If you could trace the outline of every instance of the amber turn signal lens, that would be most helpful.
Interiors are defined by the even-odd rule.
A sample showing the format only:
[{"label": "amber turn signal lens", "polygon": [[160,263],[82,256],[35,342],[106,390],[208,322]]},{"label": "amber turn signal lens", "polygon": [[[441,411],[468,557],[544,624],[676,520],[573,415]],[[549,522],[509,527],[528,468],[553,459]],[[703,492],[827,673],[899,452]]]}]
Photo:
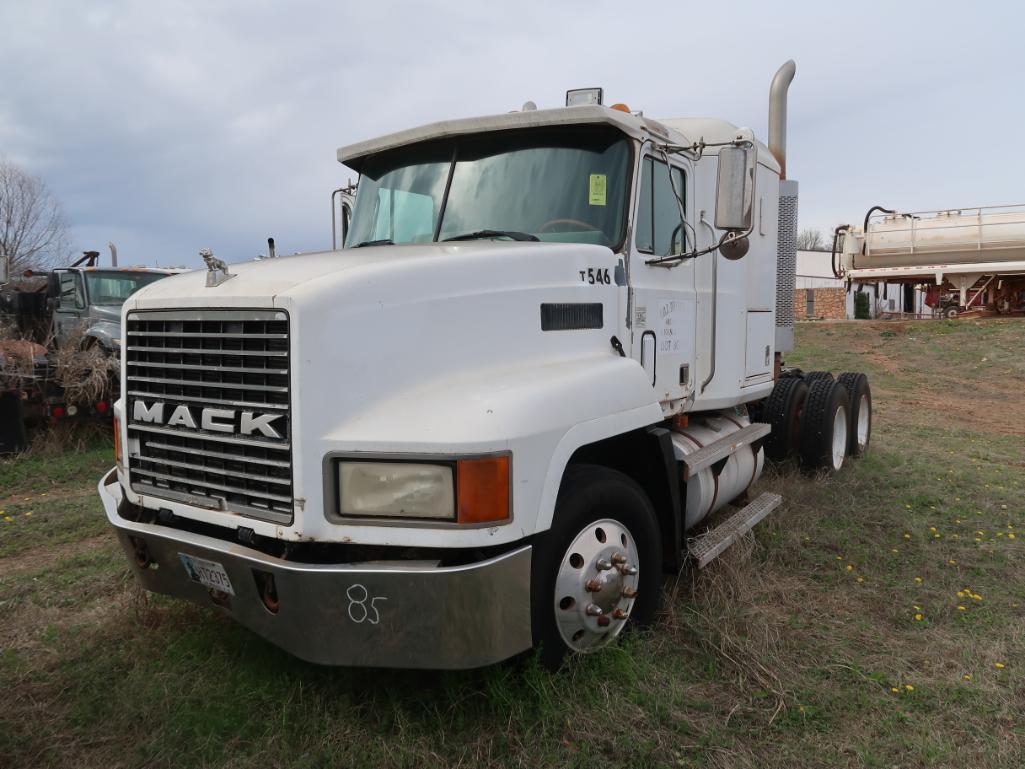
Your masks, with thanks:
[{"label": "amber turn signal lens", "polygon": [[122,462],[121,441],[119,423],[116,417],[113,419],[114,439],[114,450],[116,462],[119,466]]},{"label": "amber turn signal lens", "polygon": [[509,455],[476,459],[458,460],[457,465],[457,522],[461,524],[471,524],[507,520],[510,516],[510,466]]}]

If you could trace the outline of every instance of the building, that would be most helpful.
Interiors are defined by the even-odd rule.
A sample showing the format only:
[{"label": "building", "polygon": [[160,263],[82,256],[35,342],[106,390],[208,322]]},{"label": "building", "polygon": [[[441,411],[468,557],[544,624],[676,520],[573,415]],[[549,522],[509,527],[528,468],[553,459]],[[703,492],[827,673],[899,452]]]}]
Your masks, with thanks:
[{"label": "building", "polygon": [[796,320],[823,319],[855,319],[856,294],[863,293],[868,295],[869,318],[893,315],[909,317],[932,317],[932,309],[925,304],[925,292],[921,287],[884,282],[852,284],[848,290],[846,280],[835,278],[832,269],[830,252],[810,251],[797,251],[797,272],[795,288],[795,316]]}]

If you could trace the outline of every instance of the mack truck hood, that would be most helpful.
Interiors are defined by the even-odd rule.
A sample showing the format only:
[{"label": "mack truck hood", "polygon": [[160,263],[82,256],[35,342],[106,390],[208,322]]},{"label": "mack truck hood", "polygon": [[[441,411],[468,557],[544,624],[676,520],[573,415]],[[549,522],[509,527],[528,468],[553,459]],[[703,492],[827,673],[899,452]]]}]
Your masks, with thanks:
[{"label": "mack truck hood", "polygon": [[[247,518],[257,533],[294,539],[337,537],[337,525],[324,513],[334,509],[324,464],[328,457],[354,454],[389,454],[470,456],[511,451],[517,487],[513,499],[515,525],[492,531],[417,531],[416,539],[436,546],[514,540],[530,533],[556,447],[658,422],[663,415],[649,377],[635,359],[618,355],[609,339],[622,331],[627,295],[621,256],[600,245],[490,241],[377,247],[284,257],[229,266],[233,276],[218,286],[207,287],[207,271],[200,270],[155,282],[129,299],[125,311],[201,310],[215,320],[219,311],[270,309],[288,314],[288,420],[296,517],[291,527]],[[382,544],[403,542],[398,528],[347,525],[345,535],[355,541]],[[233,513],[171,508],[179,513],[220,525],[240,525]],[[125,367],[125,392],[131,392],[131,364]]]},{"label": "mack truck hood", "polygon": [[435,243],[372,247],[300,254],[228,265],[232,277],[215,287],[206,287],[208,270],[201,269],[160,280],[143,288],[125,302],[126,310],[165,307],[247,307],[276,306],[275,298],[314,283],[321,287],[326,283],[346,282],[346,277],[357,272],[362,279],[373,273],[387,274],[393,270],[422,272],[436,266],[499,260],[504,264],[533,262],[543,254],[543,260],[570,265],[567,259],[591,256],[606,265],[612,256],[608,248],[595,245],[558,243],[482,241],[470,243]]}]

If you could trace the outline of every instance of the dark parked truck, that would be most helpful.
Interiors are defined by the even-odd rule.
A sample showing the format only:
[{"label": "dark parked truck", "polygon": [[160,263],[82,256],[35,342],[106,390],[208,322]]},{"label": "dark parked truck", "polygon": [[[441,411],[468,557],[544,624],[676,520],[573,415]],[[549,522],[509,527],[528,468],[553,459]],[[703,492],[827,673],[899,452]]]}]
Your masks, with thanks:
[{"label": "dark parked truck", "polygon": [[[141,287],[180,271],[139,267],[96,267],[98,252],[90,251],[72,266],[41,273],[30,271],[21,277],[30,285],[38,279],[46,280],[41,286],[0,291],[0,454],[17,452],[26,445],[29,423],[80,416],[111,416],[111,403],[119,382],[116,371],[121,342],[121,309],[125,300]],[[10,282],[8,261],[0,258],[0,287]]]},{"label": "dark parked truck", "polygon": [[871,399],[865,375],[788,371],[780,355],[792,347],[797,189],[784,175],[785,95],[795,66],[789,61],[772,82],[768,148],[747,129],[709,119],[652,120],[621,105],[606,107],[600,90],[569,92],[566,106],[435,123],[341,148],[337,159],[360,174],[342,249],[230,265],[204,251],[208,269],[158,281],[125,302],[116,466],[101,480],[98,492],[137,577],[145,588],[215,608],[299,657],[324,664],[443,668],[486,666],[539,645],[547,662],[605,647],[626,627],[652,619],[663,573],[706,564],[778,505],[778,495],[753,492],[766,459],[796,458],[810,471],[835,472],[869,445]]}]

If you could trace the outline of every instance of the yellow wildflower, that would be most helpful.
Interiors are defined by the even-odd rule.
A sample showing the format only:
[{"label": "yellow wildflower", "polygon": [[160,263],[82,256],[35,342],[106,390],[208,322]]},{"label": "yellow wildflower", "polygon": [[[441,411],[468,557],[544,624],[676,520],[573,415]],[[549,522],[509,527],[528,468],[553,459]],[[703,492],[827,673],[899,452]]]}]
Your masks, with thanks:
[{"label": "yellow wildflower", "polygon": [[920,613],[916,613],[914,616],[914,620],[917,621],[921,621],[924,619],[924,615]]},{"label": "yellow wildflower", "polygon": [[995,662],[995,668],[998,669],[1004,669],[1005,667],[1004,663],[999,662]]},{"label": "yellow wildflower", "polygon": [[917,584],[921,584],[922,582],[922,578],[919,576],[915,576],[914,578],[914,582]]},{"label": "yellow wildflower", "polygon": [[971,681],[973,677],[969,674],[964,674],[962,678],[966,681]]},{"label": "yellow wildflower", "polygon": [[958,605],[957,608],[960,611],[966,611],[966,606],[962,605]]},{"label": "yellow wildflower", "polygon": [[909,533],[905,533],[903,536],[905,540],[909,540],[911,539],[911,535]]},{"label": "yellow wildflower", "polygon": [[858,583],[862,583],[864,582],[864,578],[860,576],[858,576],[856,580]]},{"label": "yellow wildflower", "polygon": [[895,687],[891,687],[891,692],[895,694],[897,694],[899,693],[899,689]]},{"label": "yellow wildflower", "polygon": [[849,571],[853,571],[853,565],[849,564],[846,567],[846,571],[851,572]]},{"label": "yellow wildflower", "polygon": [[913,685],[909,684],[905,684],[904,688],[909,692],[915,691]]}]

